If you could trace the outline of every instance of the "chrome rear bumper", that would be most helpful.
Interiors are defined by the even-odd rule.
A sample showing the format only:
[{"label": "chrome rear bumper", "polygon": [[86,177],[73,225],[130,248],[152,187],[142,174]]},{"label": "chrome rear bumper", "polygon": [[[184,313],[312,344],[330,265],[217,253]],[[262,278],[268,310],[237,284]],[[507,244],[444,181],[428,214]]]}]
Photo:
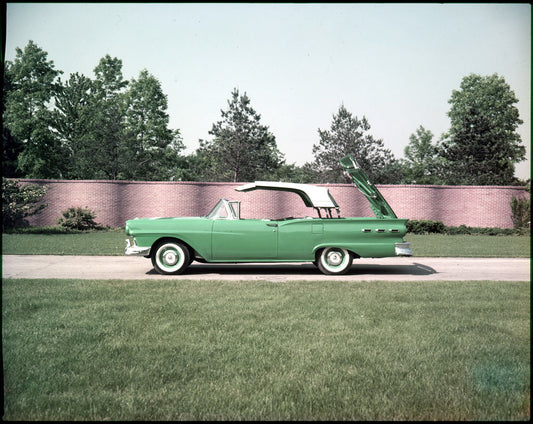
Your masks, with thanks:
[{"label": "chrome rear bumper", "polygon": [[136,245],[135,238],[132,245],[130,239],[126,239],[126,243],[125,254],[126,255],[148,256],[149,256],[151,248],[149,247],[140,247]]},{"label": "chrome rear bumper", "polygon": [[411,243],[409,242],[403,242],[401,243],[395,243],[395,254],[398,256],[413,256],[413,252],[411,248]]}]

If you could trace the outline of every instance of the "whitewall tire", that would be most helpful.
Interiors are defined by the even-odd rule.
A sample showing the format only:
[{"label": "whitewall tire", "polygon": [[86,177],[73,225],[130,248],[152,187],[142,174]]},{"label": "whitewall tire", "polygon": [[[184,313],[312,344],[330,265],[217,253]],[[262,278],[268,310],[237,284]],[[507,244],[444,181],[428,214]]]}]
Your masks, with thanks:
[{"label": "whitewall tire", "polygon": [[351,267],[353,260],[353,255],[348,251],[346,249],[333,247],[329,247],[322,250],[318,259],[318,267],[322,273],[330,275],[338,275],[345,274]]},{"label": "whitewall tire", "polygon": [[177,241],[166,240],[157,245],[151,258],[152,259],[152,263],[156,271],[161,274],[180,274],[188,267],[191,262],[191,257],[188,247]]}]

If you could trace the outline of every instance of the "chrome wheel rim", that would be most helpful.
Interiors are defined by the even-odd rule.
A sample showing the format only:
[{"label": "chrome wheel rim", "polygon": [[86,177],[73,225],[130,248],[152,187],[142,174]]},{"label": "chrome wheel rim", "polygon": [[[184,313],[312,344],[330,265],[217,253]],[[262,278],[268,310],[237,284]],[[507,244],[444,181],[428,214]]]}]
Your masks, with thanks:
[{"label": "chrome wheel rim", "polygon": [[328,265],[336,267],[337,266],[339,266],[342,262],[343,257],[341,253],[337,251],[332,251],[328,253],[326,260]]},{"label": "chrome wheel rim", "polygon": [[173,272],[177,271],[183,267],[185,260],[185,253],[181,247],[173,243],[166,243],[159,247],[156,253],[155,257],[157,265],[163,270],[167,272]]},{"label": "chrome wheel rim", "polygon": [[350,266],[350,262],[351,256],[346,249],[338,248],[326,248],[323,252],[320,259],[322,265],[328,272],[335,273],[343,272],[345,270]]}]

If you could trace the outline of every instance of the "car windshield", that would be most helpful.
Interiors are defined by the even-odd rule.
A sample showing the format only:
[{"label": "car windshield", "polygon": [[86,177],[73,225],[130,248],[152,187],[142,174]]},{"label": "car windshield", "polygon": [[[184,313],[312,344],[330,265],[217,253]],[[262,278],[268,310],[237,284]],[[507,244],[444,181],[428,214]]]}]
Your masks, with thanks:
[{"label": "car windshield", "polygon": [[225,199],[221,199],[209,213],[205,218],[212,219],[239,219],[240,215],[240,202],[236,201],[230,202]]}]

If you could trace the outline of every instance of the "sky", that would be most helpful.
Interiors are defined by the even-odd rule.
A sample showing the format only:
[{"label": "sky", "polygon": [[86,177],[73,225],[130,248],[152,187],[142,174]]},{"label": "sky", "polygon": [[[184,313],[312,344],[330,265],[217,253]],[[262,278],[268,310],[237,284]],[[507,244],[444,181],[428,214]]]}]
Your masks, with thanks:
[{"label": "sky", "polygon": [[261,122],[275,135],[278,148],[288,164],[302,165],[313,160],[312,147],[320,141],[318,130],[330,130],[333,117],[342,105],[357,118],[366,117],[371,127],[368,133],[384,142],[397,158],[402,158],[410,136],[421,126],[433,133],[435,142],[450,128],[449,103],[453,90],[459,90],[462,79],[472,73],[487,76],[495,73],[504,78],[519,100],[517,105],[523,124],[517,129],[527,150],[527,160],[517,164],[516,175],[523,179],[530,178],[531,156],[531,5],[521,4],[352,3],[14,3],[7,3],[5,60],[14,60],[17,47],[23,49],[31,39],[45,51],[65,80],[75,71],[94,79],[93,69],[106,54],[122,59],[124,79],[136,79],[144,68],[159,80],[168,100],[169,127],[180,130],[188,155],[198,147],[200,139],[211,140],[210,129],[221,117],[235,88],[250,98],[253,109],[261,115]]}]

